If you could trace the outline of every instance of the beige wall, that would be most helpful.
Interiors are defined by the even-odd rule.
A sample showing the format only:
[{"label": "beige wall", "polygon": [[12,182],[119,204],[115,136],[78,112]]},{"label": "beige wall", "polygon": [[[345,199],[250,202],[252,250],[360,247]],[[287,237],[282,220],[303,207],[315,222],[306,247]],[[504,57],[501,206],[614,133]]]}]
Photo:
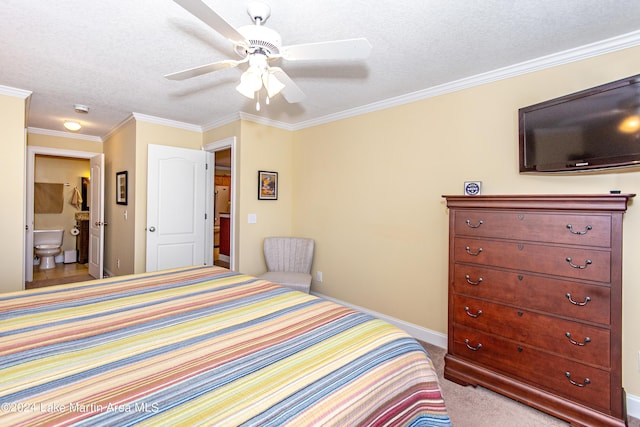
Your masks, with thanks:
[{"label": "beige wall", "polygon": [[25,98],[0,94],[0,139],[1,143],[0,170],[0,180],[3,184],[0,188],[0,197],[4,204],[0,212],[0,236],[2,236],[2,245],[0,245],[0,292],[17,291],[23,289],[24,269],[25,191],[24,183],[25,171]]},{"label": "beige wall", "polygon": [[[234,254],[237,270],[247,274],[258,275],[266,271],[262,247],[264,237],[276,235],[291,235],[293,223],[293,187],[294,183],[293,162],[293,133],[280,129],[261,125],[244,120],[240,120],[204,133],[203,145],[232,137],[236,137],[236,162],[238,166],[234,172],[237,178],[236,185],[238,190],[235,210],[232,214],[237,226],[237,233],[235,237]],[[273,171],[278,172],[278,200],[257,200],[259,170]],[[256,214],[257,220],[255,224],[248,224],[248,214]]]},{"label": "beige wall", "polygon": [[[108,225],[105,229],[104,254],[104,269],[111,275],[119,275],[130,274],[134,272],[135,250],[136,245],[135,238],[136,205],[134,201],[136,197],[135,173],[136,131],[136,120],[129,120],[112,133],[104,143],[105,163],[105,221]],[[116,205],[115,195],[116,191],[115,174],[121,171],[128,171],[128,205]]]},{"label": "beige wall", "polygon": [[29,132],[27,143],[29,146],[33,146],[57,149],[73,151],[78,151],[98,153],[103,153],[103,143],[95,141],[72,137],[57,136],[57,135]]},{"label": "beige wall", "polygon": [[[484,194],[603,193],[615,188],[627,193],[640,193],[640,173],[637,169],[595,174],[556,175],[519,175],[517,108],[635,74],[640,73],[640,48],[634,48],[405,105],[295,132],[294,151],[293,234],[308,235],[318,240],[313,271],[323,271],[323,283],[313,282],[311,290],[446,334],[448,214],[442,194],[462,194],[464,180],[481,180]],[[637,366],[640,337],[633,329],[640,323],[640,288],[635,283],[640,274],[640,265],[636,260],[640,251],[640,199],[631,204],[624,223],[624,242],[623,381],[628,393],[640,396],[640,373]]]},{"label": "beige wall", "polygon": [[[295,180],[293,172],[293,136],[291,132],[246,121],[242,121],[240,152],[241,168],[239,172],[238,219],[238,270],[248,274],[259,275],[266,271],[266,267],[262,250],[262,241],[266,236],[292,235],[293,213],[293,184]],[[258,170],[278,172],[278,200],[258,200]],[[248,224],[248,217],[250,213],[256,214],[258,221],[254,224]]]}]

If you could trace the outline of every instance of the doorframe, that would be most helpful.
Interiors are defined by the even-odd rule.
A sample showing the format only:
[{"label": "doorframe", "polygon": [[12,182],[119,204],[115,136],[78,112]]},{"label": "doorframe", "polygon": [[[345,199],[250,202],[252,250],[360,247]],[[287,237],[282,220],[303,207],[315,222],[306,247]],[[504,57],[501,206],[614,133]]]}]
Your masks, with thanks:
[{"label": "doorframe", "polygon": [[[203,145],[203,150],[213,153],[231,148],[231,200],[230,215],[231,219],[230,236],[230,261],[229,269],[235,271],[237,264],[237,260],[235,246],[237,231],[236,209],[237,187],[237,177],[238,169],[236,152],[237,140],[238,139],[234,136],[211,142]],[[211,226],[211,238],[213,241],[213,229]],[[213,175],[215,175],[215,160],[214,163],[214,171]]]},{"label": "doorframe", "polygon": [[[38,146],[27,146],[26,185],[26,190],[25,223],[28,229],[25,235],[25,249],[24,282],[33,281],[33,255],[32,257],[33,245],[34,211],[35,162],[36,155],[45,155],[72,158],[86,159],[89,160],[93,157],[102,153],[63,149]],[[104,191],[104,182],[101,183],[102,191]]]}]

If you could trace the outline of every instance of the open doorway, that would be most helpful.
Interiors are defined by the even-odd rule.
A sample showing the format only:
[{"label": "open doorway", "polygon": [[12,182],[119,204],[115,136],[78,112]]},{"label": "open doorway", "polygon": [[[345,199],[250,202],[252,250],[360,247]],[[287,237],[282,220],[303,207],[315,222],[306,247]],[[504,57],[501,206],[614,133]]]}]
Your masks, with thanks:
[{"label": "open doorway", "polygon": [[[94,266],[101,272],[102,264],[103,242],[102,226],[104,217],[103,198],[104,188],[103,179],[95,172],[103,170],[104,158],[102,154],[42,147],[28,146],[26,177],[27,184],[25,213],[27,228],[25,234],[25,287],[34,287],[34,279],[40,279],[40,286],[72,282],[101,277]],[[49,230],[63,230],[61,250],[52,257],[50,266],[63,267],[47,269],[45,276],[39,274],[34,278],[34,272],[42,273],[38,258],[34,256],[34,228]],[[62,205],[62,209],[58,206],[60,213],[44,213],[36,220],[36,210],[49,209],[35,206],[35,194],[36,184],[45,181],[56,184],[47,189],[55,191],[56,198]],[[75,235],[76,229],[80,232],[80,221],[86,218],[77,218],[76,213],[84,213],[89,215],[86,222],[91,222],[91,218],[100,225],[100,235],[92,238],[90,232],[87,236],[90,242],[86,261],[79,260],[76,244],[79,238]],[[36,158],[44,160],[46,165],[44,175],[36,175]],[[90,176],[94,178],[88,181],[86,193],[82,185],[83,179]],[[88,205],[81,202],[83,192],[90,201]],[[75,172],[68,176],[64,175],[71,168],[75,168]],[[73,203],[73,208],[65,211],[65,207]],[[80,197],[74,197],[76,187]],[[66,276],[74,276],[72,280],[68,282]],[[49,280],[44,284],[43,279]]]},{"label": "open doorway", "polygon": [[214,192],[214,265],[223,266],[221,267],[230,268],[230,237],[231,215],[231,148],[228,148],[214,152],[215,161]]},{"label": "open doorway", "polygon": [[220,266],[235,270],[234,247],[235,226],[234,213],[236,188],[235,181],[235,137],[207,144],[205,150],[214,153],[214,181],[213,185],[214,209],[214,221],[212,234],[214,265]]},{"label": "open doorway", "polygon": [[[34,179],[34,214],[33,231],[34,235],[33,266],[33,280],[24,284],[27,289],[91,279],[88,269],[88,245],[82,243],[88,242],[89,206],[87,202],[88,185],[90,173],[90,160],[84,159],[37,154],[35,158]],[[46,243],[48,249],[42,249],[42,243]]]}]

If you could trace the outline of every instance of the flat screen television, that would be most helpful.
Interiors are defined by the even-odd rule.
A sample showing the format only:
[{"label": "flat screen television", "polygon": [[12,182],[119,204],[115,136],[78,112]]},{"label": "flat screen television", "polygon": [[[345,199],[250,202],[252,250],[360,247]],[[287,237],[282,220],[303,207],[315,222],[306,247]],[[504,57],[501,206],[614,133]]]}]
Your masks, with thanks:
[{"label": "flat screen television", "polygon": [[640,165],[640,74],[589,89],[519,109],[519,164],[521,173],[536,172],[561,172],[584,171]]}]

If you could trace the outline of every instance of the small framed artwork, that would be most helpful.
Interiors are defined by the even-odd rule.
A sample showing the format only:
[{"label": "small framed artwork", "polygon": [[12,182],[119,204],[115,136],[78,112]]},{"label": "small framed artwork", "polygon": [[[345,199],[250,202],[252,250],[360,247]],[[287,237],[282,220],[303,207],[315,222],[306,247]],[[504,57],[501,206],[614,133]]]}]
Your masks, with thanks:
[{"label": "small framed artwork", "polygon": [[258,171],[258,200],[278,200],[278,172],[262,171]]},{"label": "small framed artwork", "polygon": [[116,203],[122,205],[127,205],[128,201],[128,172],[126,171],[116,172]]}]

